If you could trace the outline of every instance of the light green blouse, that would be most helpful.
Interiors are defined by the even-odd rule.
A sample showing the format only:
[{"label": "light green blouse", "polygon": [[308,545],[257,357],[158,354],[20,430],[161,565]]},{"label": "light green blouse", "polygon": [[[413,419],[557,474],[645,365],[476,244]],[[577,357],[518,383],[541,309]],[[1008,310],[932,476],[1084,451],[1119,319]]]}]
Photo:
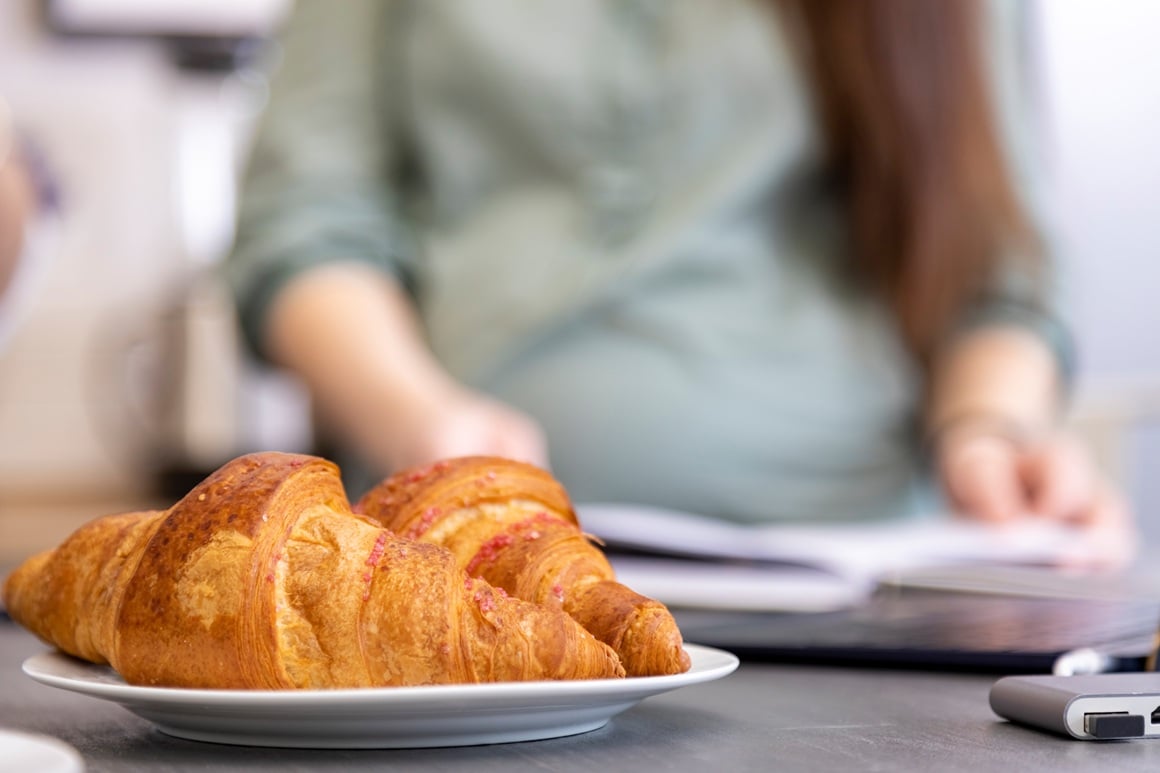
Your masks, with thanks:
[{"label": "light green blouse", "polygon": [[[293,273],[326,261],[368,261],[397,276],[412,292],[434,352],[454,376],[533,415],[548,431],[553,469],[577,501],[612,500],[677,508],[740,521],[876,517],[931,508],[916,424],[922,381],[881,304],[848,289],[841,280],[848,236],[820,173],[820,147],[805,85],[773,3],[750,0],[434,0],[399,2],[301,0],[284,37],[284,56],[247,174],[235,251],[226,266],[248,336],[259,352],[267,303]],[[1014,161],[1021,160],[1016,18],[1004,9],[993,23],[996,95]],[[972,314],[970,322],[1014,320],[1060,338],[1033,290],[1017,280]]]}]

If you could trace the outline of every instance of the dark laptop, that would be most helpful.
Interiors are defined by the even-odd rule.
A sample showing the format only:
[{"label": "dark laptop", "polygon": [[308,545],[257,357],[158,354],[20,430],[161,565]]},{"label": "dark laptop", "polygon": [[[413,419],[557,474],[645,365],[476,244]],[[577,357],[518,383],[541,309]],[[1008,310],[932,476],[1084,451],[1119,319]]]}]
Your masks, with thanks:
[{"label": "dark laptop", "polygon": [[[585,528],[598,536],[618,573],[629,585],[670,605],[687,641],[729,650],[744,658],[784,662],[834,663],[1015,673],[1142,669],[1153,650],[1160,623],[1160,596],[1134,584],[1050,570],[1054,558],[1080,546],[1067,533],[1009,533],[1007,540],[991,539],[997,532],[939,520],[824,527],[751,528],[690,514],[640,506],[595,503],[577,507]],[[875,586],[874,576],[891,579]]]},{"label": "dark laptop", "polygon": [[1083,672],[1093,670],[1133,671],[1153,669],[1160,618],[1160,601],[1057,598],[946,591],[884,586],[855,608],[819,613],[775,613],[673,609],[686,641],[726,649],[747,660],[1018,673]]}]

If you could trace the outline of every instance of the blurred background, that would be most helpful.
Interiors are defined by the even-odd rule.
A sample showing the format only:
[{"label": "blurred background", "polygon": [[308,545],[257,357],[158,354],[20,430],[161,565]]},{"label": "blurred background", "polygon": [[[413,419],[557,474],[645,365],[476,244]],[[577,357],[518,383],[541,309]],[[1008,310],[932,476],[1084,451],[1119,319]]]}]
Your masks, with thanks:
[{"label": "blurred background", "polygon": [[[310,405],[297,383],[244,361],[229,303],[209,273],[231,246],[236,184],[278,51],[269,41],[292,0],[8,0],[0,5],[0,96],[9,104],[18,131],[38,148],[54,185],[59,211],[39,236],[28,281],[0,321],[0,563],[53,543],[81,521],[107,512],[168,505],[206,472],[239,453],[262,448],[310,450]],[[1045,194],[1052,215],[1079,357],[1074,414],[1110,472],[1121,479],[1139,514],[1146,541],[1160,545],[1160,401],[1160,152],[1155,139],[1160,120],[1160,59],[1153,32],[1160,27],[1160,3],[1143,0],[1026,0],[1034,9],[1033,69],[1038,88],[1042,161],[1048,170]]]}]

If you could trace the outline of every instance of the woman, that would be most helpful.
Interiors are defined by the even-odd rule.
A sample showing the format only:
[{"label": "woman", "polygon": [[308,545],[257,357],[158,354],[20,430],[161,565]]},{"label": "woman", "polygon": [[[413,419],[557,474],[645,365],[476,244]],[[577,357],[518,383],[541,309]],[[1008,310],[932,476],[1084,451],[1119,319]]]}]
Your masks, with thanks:
[{"label": "woman", "polygon": [[1017,8],[972,3],[889,0],[664,2],[612,1],[341,3],[301,2],[285,36],[285,59],[250,163],[235,254],[227,266],[255,350],[303,376],[337,433],[379,475],[408,464],[466,453],[498,453],[550,465],[577,499],[643,502],[743,521],[882,517],[938,509],[938,489],[965,515],[998,522],[1031,515],[1082,522],[1115,545],[1127,544],[1128,516],[1076,442],[1057,427],[1070,357],[1066,336],[1051,312],[1049,270],[1029,206]]},{"label": "woman", "polygon": [[21,322],[50,263],[54,230],[51,226],[57,213],[59,201],[54,181],[36,146],[21,136],[8,103],[0,95],[0,352]]},{"label": "woman", "polygon": [[0,300],[4,297],[17,271],[18,259],[24,247],[26,224],[31,218],[34,207],[34,197],[33,188],[18,154],[14,122],[6,102],[0,96]]}]

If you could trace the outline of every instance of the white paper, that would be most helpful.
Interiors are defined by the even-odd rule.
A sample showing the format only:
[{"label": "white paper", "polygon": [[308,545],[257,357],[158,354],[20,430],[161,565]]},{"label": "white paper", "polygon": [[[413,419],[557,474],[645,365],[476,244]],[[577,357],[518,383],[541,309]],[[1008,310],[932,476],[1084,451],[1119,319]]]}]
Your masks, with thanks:
[{"label": "white paper", "polygon": [[638,592],[675,608],[723,609],[745,611],[826,612],[853,606],[865,599],[873,589],[875,583],[862,583],[821,570],[785,565],[747,565],[657,557],[627,556],[612,554],[610,558],[619,581]]},{"label": "white paper", "polygon": [[880,580],[917,569],[954,566],[1033,566],[1054,564],[1061,558],[1085,555],[1081,533],[1059,524],[1030,520],[1000,527],[948,516],[861,523],[742,525],[687,513],[635,505],[596,503],[577,505],[582,528],[609,546],[645,550],[650,556],[612,559],[622,582],[669,605],[750,609],[819,610],[852,604],[865,597]]}]

